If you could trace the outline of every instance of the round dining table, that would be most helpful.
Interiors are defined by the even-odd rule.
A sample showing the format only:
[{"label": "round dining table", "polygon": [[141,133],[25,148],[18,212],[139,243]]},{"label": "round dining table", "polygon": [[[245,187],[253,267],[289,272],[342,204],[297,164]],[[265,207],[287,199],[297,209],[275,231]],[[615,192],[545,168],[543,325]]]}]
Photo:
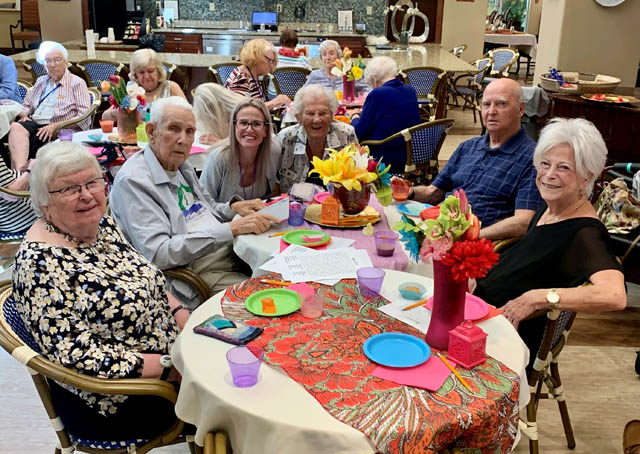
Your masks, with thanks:
[{"label": "round dining table", "polygon": [[[257,384],[248,388],[235,387],[231,378],[225,354],[233,345],[194,332],[193,328],[215,314],[222,314],[223,291],[209,299],[193,312],[175,343],[172,352],[173,363],[183,377],[175,410],[177,415],[186,422],[196,426],[195,442],[202,446],[205,435],[210,431],[223,430],[228,434],[233,451],[237,453],[267,453],[290,454],[304,453],[361,454],[376,453],[379,448],[362,432],[340,421],[326,410],[312,394],[281,370],[262,364]],[[488,334],[486,353],[510,369],[515,381],[520,385],[515,411],[527,404],[529,396],[525,367],[529,359],[529,351],[513,327],[501,314],[477,324]],[[427,288],[427,295],[433,291],[433,279],[426,277],[387,269],[380,295],[391,301],[396,301],[401,297],[398,291],[399,284],[406,281],[419,282]],[[408,396],[411,391],[409,386],[402,386]],[[418,330],[426,333],[426,325]],[[485,415],[489,419],[498,415]]]}]

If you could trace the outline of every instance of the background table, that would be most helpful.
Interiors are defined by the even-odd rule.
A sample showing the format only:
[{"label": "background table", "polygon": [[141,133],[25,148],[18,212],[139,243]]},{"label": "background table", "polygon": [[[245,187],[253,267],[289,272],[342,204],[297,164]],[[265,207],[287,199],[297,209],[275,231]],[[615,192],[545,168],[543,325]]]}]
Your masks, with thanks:
[{"label": "background table", "polygon": [[[221,313],[222,291],[210,299],[193,312],[172,350],[173,362],[182,375],[182,383],[176,406],[176,415],[197,427],[196,442],[202,445],[205,434],[214,429],[222,429],[229,435],[234,452],[252,453],[259,452],[276,452],[283,454],[309,452],[308,447],[313,447],[313,452],[340,453],[373,453],[377,450],[361,432],[335,419],[300,385],[283,373],[263,364],[258,383],[254,387],[241,389],[233,386],[225,356],[231,345],[193,332],[192,328],[214,314]],[[480,327],[488,334],[487,353],[520,375],[520,409],[528,403],[529,393],[525,370],[530,353],[513,327],[504,317],[498,316],[480,323]],[[390,301],[400,298],[397,288],[400,283],[410,280],[420,282],[432,292],[433,282],[430,278],[394,271],[387,271],[381,294]]]},{"label": "background table", "polygon": [[13,122],[22,109],[22,105],[16,102],[8,100],[3,100],[3,104],[0,104],[0,138],[4,137],[9,131],[10,127],[10,123]]},{"label": "background table", "polygon": [[484,43],[501,44],[521,50],[530,56],[535,59],[537,51],[537,40],[535,35],[526,33],[488,33],[484,35]]}]

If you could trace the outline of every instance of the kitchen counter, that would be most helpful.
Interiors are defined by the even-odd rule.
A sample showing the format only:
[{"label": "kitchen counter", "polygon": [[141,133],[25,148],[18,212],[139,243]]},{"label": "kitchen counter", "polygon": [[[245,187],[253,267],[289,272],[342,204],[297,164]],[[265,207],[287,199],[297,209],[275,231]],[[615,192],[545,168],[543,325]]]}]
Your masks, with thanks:
[{"label": "kitchen counter", "polygon": [[[258,37],[279,38],[281,32],[263,31],[256,31],[240,29],[229,29],[201,27],[176,27],[172,28],[151,29],[153,33],[172,33],[195,34],[220,35],[236,35],[240,38],[247,37],[251,39]],[[364,38],[368,35],[353,32],[302,31],[297,32],[298,38],[353,37]]]}]

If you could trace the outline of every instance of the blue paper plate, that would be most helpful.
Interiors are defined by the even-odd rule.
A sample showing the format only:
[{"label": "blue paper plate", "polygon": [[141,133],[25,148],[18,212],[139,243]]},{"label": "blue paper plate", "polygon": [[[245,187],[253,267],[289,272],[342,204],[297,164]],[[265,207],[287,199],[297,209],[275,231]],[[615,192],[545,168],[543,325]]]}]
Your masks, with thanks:
[{"label": "blue paper plate", "polygon": [[432,205],[422,203],[418,202],[409,202],[397,206],[397,210],[401,213],[410,216],[419,217],[421,211],[432,206]]},{"label": "blue paper plate", "polygon": [[425,362],[431,355],[431,351],[429,346],[424,340],[414,336],[403,333],[392,332],[376,335],[368,339],[363,346],[363,350],[366,356],[371,360],[379,364],[391,367],[404,368],[416,366]]}]

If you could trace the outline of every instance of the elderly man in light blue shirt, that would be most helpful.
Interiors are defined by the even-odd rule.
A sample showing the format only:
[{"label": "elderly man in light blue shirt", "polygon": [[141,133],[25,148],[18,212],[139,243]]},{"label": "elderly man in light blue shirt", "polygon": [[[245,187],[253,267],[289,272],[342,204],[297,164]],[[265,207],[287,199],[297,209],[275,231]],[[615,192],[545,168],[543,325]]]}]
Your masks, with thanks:
[{"label": "elderly man in light blue shirt", "polygon": [[[187,161],[195,135],[195,117],[191,107],[184,98],[170,97],[155,101],[151,111],[151,118],[146,127],[150,145],[129,159],[118,172],[109,199],[113,217],[133,246],[161,269],[187,266],[206,281],[213,293],[248,278],[242,273],[243,265],[232,252],[233,236],[250,233],[259,234],[267,230],[276,218],[255,212],[265,205],[258,199],[245,201],[236,197],[228,203],[217,203],[200,183],[192,166]],[[170,291],[192,310],[198,303],[195,291],[182,282],[171,280]],[[233,219],[237,213],[242,216]]]}]

